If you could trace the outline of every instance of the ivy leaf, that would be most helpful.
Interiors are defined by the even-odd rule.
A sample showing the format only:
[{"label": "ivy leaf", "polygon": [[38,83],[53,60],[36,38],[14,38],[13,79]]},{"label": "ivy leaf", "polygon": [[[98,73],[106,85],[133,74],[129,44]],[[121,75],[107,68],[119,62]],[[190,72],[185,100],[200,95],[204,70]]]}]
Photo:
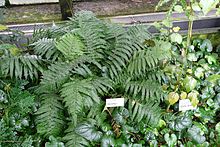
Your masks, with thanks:
[{"label": "ivy leaf", "polygon": [[208,110],[201,107],[200,106],[197,110],[196,108],[196,111],[194,115],[200,119],[203,123],[208,123],[209,122],[214,123],[215,121],[215,111],[211,110]]},{"label": "ivy leaf", "polygon": [[[203,40],[203,41],[201,45],[200,44],[200,49],[203,51],[212,52],[213,48],[211,41],[207,39]],[[206,1],[206,3],[207,3],[207,2]]]},{"label": "ivy leaf", "polygon": [[77,126],[76,131],[76,133],[80,135],[90,141],[96,141],[100,140],[103,134],[102,132],[98,131],[98,130],[95,126],[94,124],[91,124],[87,122],[85,122]]},{"label": "ivy leaf", "polygon": [[173,130],[178,131],[182,131],[182,130],[187,128],[191,126],[192,124],[192,120],[190,116],[191,115],[189,115],[185,113],[184,115],[181,115],[177,117],[172,121],[171,122],[169,125],[169,127]]},{"label": "ivy leaf", "polygon": [[181,5],[177,5],[174,7],[174,11],[179,12],[177,13],[182,13],[183,11],[183,9]]},{"label": "ivy leaf", "polygon": [[183,83],[184,87],[186,90],[186,92],[190,92],[191,91],[195,88],[197,84],[197,80],[195,79],[191,76],[187,76],[184,80]]},{"label": "ivy leaf", "polygon": [[192,128],[189,128],[187,132],[189,136],[190,140],[191,138],[193,142],[200,144],[204,143],[206,139],[202,134],[201,136],[201,129],[194,125],[193,124]]},{"label": "ivy leaf", "polygon": [[58,141],[55,137],[51,136],[50,135],[49,140],[51,142],[47,142],[45,145],[45,147],[65,147],[64,144],[65,143],[59,142]]},{"label": "ivy leaf", "polygon": [[167,133],[164,135],[164,138],[169,147],[173,147],[177,142],[177,138],[175,134],[171,134],[171,135]]},{"label": "ivy leaf", "polygon": [[199,77],[199,79],[204,77],[204,69],[200,67],[196,68],[196,69],[194,73],[194,74],[198,79]]},{"label": "ivy leaf", "polygon": [[172,33],[170,36],[171,42],[181,44],[182,42],[182,36],[180,34],[176,33]]},{"label": "ivy leaf", "polygon": [[208,81],[212,83],[216,83],[218,79],[219,81],[220,79],[220,74],[216,74],[212,75],[207,78],[206,77],[206,81]]},{"label": "ivy leaf", "polygon": [[0,24],[0,31],[3,31],[9,29],[5,26]]},{"label": "ivy leaf", "polygon": [[172,105],[176,103],[179,99],[179,94],[175,92],[170,92],[168,95],[167,100],[170,106],[171,105]]},{"label": "ivy leaf", "polygon": [[215,56],[211,55],[206,55],[205,57],[207,60],[209,64],[216,64],[217,62],[217,58]]},{"label": "ivy leaf", "polygon": [[188,94],[188,98],[189,98],[191,102],[193,107],[196,107],[199,102],[198,97],[199,94],[198,91],[194,91],[194,90]]},{"label": "ivy leaf", "polygon": [[101,141],[101,146],[104,147],[114,146],[115,144],[114,138],[113,138],[109,136],[104,136]]},{"label": "ivy leaf", "polygon": [[192,9],[195,11],[201,11],[201,7],[200,7],[198,2],[196,2],[192,4]]},{"label": "ivy leaf", "polygon": [[190,61],[197,61],[198,59],[198,58],[195,53],[188,53],[187,55],[187,59]]},{"label": "ivy leaf", "polygon": [[199,3],[201,7],[203,12],[205,15],[211,10],[215,8],[216,8],[216,6],[219,2],[219,0],[209,0],[207,3],[207,0],[200,0],[200,3]]}]

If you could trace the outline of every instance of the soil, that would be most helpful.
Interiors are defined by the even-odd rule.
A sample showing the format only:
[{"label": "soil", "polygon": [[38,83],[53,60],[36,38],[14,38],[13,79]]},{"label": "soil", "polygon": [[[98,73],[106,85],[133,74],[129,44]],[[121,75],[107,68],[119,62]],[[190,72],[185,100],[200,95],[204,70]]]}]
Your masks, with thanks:
[{"label": "soil", "polygon": [[[119,15],[136,14],[150,12],[154,12],[156,6],[159,0],[110,0],[112,1],[106,0],[96,0],[90,1],[86,0],[88,1],[74,2],[73,7],[73,9],[76,13],[77,11],[86,10],[91,11],[93,12],[100,17],[107,17]],[[25,23],[36,22],[43,22],[60,21],[61,16],[60,11],[59,5],[57,4],[42,4],[40,5],[34,5],[16,6],[12,6],[8,8],[4,9],[4,18],[2,23],[7,24]],[[162,10],[163,10],[167,9],[164,6]]]}]

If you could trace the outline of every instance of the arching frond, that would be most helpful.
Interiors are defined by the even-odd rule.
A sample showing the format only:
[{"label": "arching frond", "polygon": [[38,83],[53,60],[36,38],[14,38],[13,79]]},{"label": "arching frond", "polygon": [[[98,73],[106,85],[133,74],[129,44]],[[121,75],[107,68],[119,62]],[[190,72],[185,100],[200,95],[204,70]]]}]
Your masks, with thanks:
[{"label": "arching frond", "polygon": [[140,80],[138,81],[128,81],[124,84],[125,90],[125,92],[129,94],[133,97],[138,100],[138,99],[143,102],[153,101],[157,101],[158,103],[162,98],[163,100],[163,93],[159,83],[156,82],[152,80]]},{"label": "arching frond", "polygon": [[113,88],[112,81],[110,79],[102,77],[100,77],[102,78],[98,77],[91,80],[91,81],[94,88],[98,94],[102,96],[106,94],[107,94],[110,89],[112,90]]},{"label": "arching frond", "polygon": [[64,132],[62,131],[64,127],[65,123],[65,120],[63,112],[63,106],[61,102],[62,102],[62,98],[57,95],[58,94],[52,93],[45,93],[41,95],[41,97],[42,101],[41,106],[37,112],[36,113],[37,116],[35,120],[37,125],[37,132],[45,137],[48,137],[52,135],[55,136],[60,136],[60,133]]},{"label": "arching frond", "polygon": [[1,59],[0,63],[0,67],[2,74],[2,75],[9,76],[12,78],[23,79],[38,79],[39,75],[43,70],[42,69],[42,61],[38,56],[34,55],[25,55],[23,56],[6,56]]},{"label": "arching frond", "polygon": [[47,68],[49,69],[44,71],[43,70],[42,80],[41,78],[40,87],[38,89],[39,93],[41,91],[44,91],[46,89],[53,91],[59,90],[64,83],[69,79],[70,75],[70,73],[72,65],[69,63],[62,62],[58,62],[58,63],[53,64]]},{"label": "arching frond", "polygon": [[139,75],[141,74],[145,74],[153,69],[157,68],[159,66],[159,62],[160,60],[170,58],[171,55],[169,51],[171,47],[171,44],[166,42],[160,41],[159,42],[158,41],[154,47],[145,47],[145,49],[144,50],[140,50],[136,52],[135,52],[128,66],[128,72],[131,74]]},{"label": "arching frond", "polygon": [[89,107],[93,106],[94,103],[99,103],[100,99],[97,94],[92,85],[90,81],[86,80],[83,80],[73,79],[71,82],[64,84],[62,89],[61,90],[61,95],[64,99],[65,105],[68,109],[69,114],[71,115],[74,123],[75,125],[77,122],[77,115],[81,113],[84,107]]},{"label": "arching frond", "polygon": [[56,40],[54,39],[43,38],[34,43],[32,45],[35,53],[45,59],[55,61],[57,60],[60,55],[61,57],[61,54],[59,50],[58,51],[55,45]]},{"label": "arching frond", "polygon": [[75,35],[71,33],[69,33],[67,34],[60,38],[61,39],[57,41],[56,44],[57,49],[63,54],[65,58],[71,60],[75,59],[79,56],[84,54],[85,50],[84,52],[85,47],[83,43],[78,36]]},{"label": "arching frond", "polygon": [[131,119],[136,122],[138,123],[142,121],[146,124],[153,127],[157,126],[161,116],[161,109],[158,105],[158,103],[152,102],[152,101],[145,104],[139,103],[138,101],[130,100],[129,103],[129,111],[131,115]]}]

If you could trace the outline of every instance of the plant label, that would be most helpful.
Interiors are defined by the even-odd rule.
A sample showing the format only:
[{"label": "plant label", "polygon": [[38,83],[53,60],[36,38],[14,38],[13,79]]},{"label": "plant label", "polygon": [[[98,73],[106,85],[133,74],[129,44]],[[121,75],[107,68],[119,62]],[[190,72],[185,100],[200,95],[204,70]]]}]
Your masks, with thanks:
[{"label": "plant label", "polygon": [[124,106],[124,98],[115,98],[111,99],[106,99],[106,107],[117,107]]},{"label": "plant label", "polygon": [[182,99],[184,100],[180,100],[179,103],[179,111],[183,111],[192,110],[196,109],[196,107],[193,107],[192,104],[189,99]]}]

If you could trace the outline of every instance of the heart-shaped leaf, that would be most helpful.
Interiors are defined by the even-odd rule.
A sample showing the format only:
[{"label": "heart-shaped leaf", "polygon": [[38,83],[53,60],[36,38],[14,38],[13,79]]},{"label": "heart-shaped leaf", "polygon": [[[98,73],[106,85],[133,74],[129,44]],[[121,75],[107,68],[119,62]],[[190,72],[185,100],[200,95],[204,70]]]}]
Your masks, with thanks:
[{"label": "heart-shaped leaf", "polygon": [[114,146],[115,144],[114,138],[113,138],[110,136],[104,136],[101,141],[101,146],[104,147]]},{"label": "heart-shaped leaf", "polygon": [[191,76],[187,76],[184,80],[183,83],[184,87],[186,91],[186,92],[190,92],[191,91],[195,88],[197,84],[197,80],[195,79]]},{"label": "heart-shaped leaf", "polygon": [[189,61],[197,61],[198,59],[195,53],[188,53],[187,58]]},{"label": "heart-shaped leaf", "polygon": [[206,139],[205,136],[201,135],[201,129],[194,125],[193,124],[192,128],[189,128],[187,132],[189,136],[190,140],[191,138],[193,142],[200,144],[204,143]]},{"label": "heart-shaped leaf", "polygon": [[96,141],[100,140],[103,134],[102,132],[98,131],[98,128],[92,124],[88,123],[90,122],[85,122],[81,124],[79,124],[76,128],[76,133],[80,135],[90,141]]},{"label": "heart-shaped leaf", "polygon": [[181,100],[182,99],[186,99],[187,97],[187,93],[183,91],[182,91],[180,95]]},{"label": "heart-shaped leaf", "polygon": [[168,95],[167,100],[170,106],[171,105],[172,105],[176,103],[179,99],[179,94],[175,92],[170,92]]},{"label": "heart-shaped leaf", "polygon": [[51,142],[46,142],[45,147],[65,147],[63,142],[59,142],[55,137],[51,136],[50,135],[49,140]]},{"label": "heart-shaped leaf", "polygon": [[185,113],[184,115],[180,115],[175,118],[174,120],[169,123],[169,127],[173,130],[178,131],[182,131],[182,130],[187,128],[191,126],[192,125],[192,121],[191,116]]},{"label": "heart-shaped leaf", "polygon": [[164,135],[164,138],[169,147],[173,147],[177,142],[177,138],[175,134],[171,134],[171,135],[167,133]]},{"label": "heart-shaped leaf", "polygon": [[181,35],[177,33],[174,33],[170,35],[171,42],[177,43],[180,44],[182,43],[182,39],[183,40]]},{"label": "heart-shaped leaf", "polygon": [[199,93],[196,91],[194,90],[188,94],[188,100],[189,98],[191,102],[193,107],[196,107],[199,102],[198,97]]},{"label": "heart-shaped leaf", "polygon": [[196,69],[194,73],[194,74],[198,79],[199,77],[199,79],[204,77],[204,69],[200,67],[196,68]]},{"label": "heart-shaped leaf", "polygon": [[203,12],[205,15],[211,10],[215,8],[216,8],[216,6],[219,2],[219,0],[209,0],[207,3],[207,0],[200,0],[200,3],[199,3],[201,7]]},{"label": "heart-shaped leaf", "polygon": [[211,41],[207,39],[206,39],[204,40],[203,41],[201,45],[200,48],[202,51],[212,52],[213,48]]}]

